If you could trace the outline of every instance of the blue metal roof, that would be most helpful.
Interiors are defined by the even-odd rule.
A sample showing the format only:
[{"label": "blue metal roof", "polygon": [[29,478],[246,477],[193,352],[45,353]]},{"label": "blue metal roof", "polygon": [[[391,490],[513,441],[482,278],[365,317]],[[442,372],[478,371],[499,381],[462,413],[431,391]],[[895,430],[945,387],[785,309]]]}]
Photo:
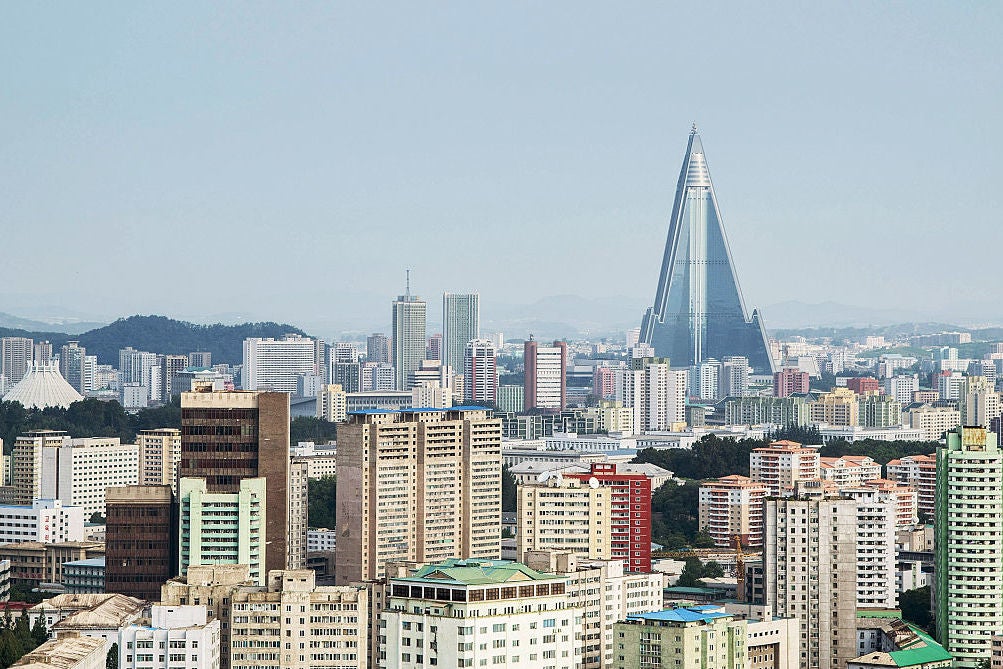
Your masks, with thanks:
[{"label": "blue metal roof", "polygon": [[693,622],[702,621],[704,622],[724,617],[732,617],[732,615],[724,612],[706,610],[715,607],[693,607],[687,608],[668,609],[661,611],[628,616],[629,620],[643,620],[677,622]]}]

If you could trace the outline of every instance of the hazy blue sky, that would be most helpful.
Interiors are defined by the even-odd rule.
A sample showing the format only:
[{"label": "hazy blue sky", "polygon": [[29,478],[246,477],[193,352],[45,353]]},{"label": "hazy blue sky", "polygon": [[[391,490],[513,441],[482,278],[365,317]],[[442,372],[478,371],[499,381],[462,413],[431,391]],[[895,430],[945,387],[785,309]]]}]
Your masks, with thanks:
[{"label": "hazy blue sky", "polygon": [[940,311],[951,301],[987,306],[986,320],[1003,321],[998,265],[1003,174],[1003,6],[998,3],[680,3],[675,7],[641,3],[198,3],[7,3],[0,14],[0,220],[5,258],[0,310],[26,313],[28,302],[107,317],[140,311],[195,317],[230,314],[298,321],[387,322],[390,298],[403,288],[403,267],[413,267],[413,288],[436,304],[442,290],[480,290],[484,305],[528,303],[547,295],[622,296],[641,305],[652,299],[674,187],[691,121],[699,123],[747,303],[761,306],[792,299]]}]

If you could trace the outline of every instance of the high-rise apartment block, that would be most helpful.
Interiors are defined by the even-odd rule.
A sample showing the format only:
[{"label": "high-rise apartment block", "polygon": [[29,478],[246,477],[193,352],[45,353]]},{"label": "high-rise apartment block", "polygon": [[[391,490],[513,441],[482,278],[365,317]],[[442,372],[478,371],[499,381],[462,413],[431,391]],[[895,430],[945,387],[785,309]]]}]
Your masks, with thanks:
[{"label": "high-rise apartment block", "polygon": [[[294,480],[298,480],[291,468],[289,437],[289,394],[279,392],[218,392],[204,389],[196,392],[183,393],[181,399],[181,456],[179,478],[205,479],[205,493],[244,494],[245,498],[255,492],[241,486],[244,479],[260,479],[264,480],[267,522],[262,524],[263,543],[268,548],[260,578],[272,567],[282,569],[304,565],[306,491],[293,485]],[[303,526],[303,537],[294,536],[293,528]]]},{"label": "high-rise apartment block", "polygon": [[614,368],[606,365],[597,365],[593,371],[593,395],[598,399],[613,399],[616,395],[616,372]]},{"label": "high-rise apartment block", "polygon": [[820,457],[817,449],[803,446],[795,442],[785,441],[772,442],[769,446],[753,449],[750,455],[750,478],[767,486],[769,496],[779,497],[793,489],[796,483],[820,478]]},{"label": "high-rise apartment block", "polygon": [[836,387],[833,391],[821,394],[817,399],[809,404],[812,423],[836,426],[859,426],[859,410],[857,394],[847,388],[840,388]]},{"label": "high-rise apartment block", "polygon": [[526,410],[537,408],[555,412],[563,410],[566,404],[567,343],[562,341],[555,341],[552,346],[542,346],[531,338],[524,343],[524,402]]},{"label": "high-rise apartment block", "polygon": [[633,357],[629,369],[616,369],[617,383],[616,399],[633,412],[634,431],[641,433],[648,431],[668,431],[685,422],[685,416],[688,374],[687,370],[672,369],[666,359]]},{"label": "high-rise apartment block", "polygon": [[718,397],[736,397],[743,396],[748,393],[750,369],[748,359],[741,356],[726,356],[722,359],[718,380],[719,384]]},{"label": "high-rise apartment block", "polygon": [[206,479],[182,477],[179,483],[179,550],[178,573],[185,574],[190,565],[221,564],[247,564],[250,569],[250,578],[258,584],[264,584],[266,574],[265,563],[271,557],[272,547],[268,545],[265,532],[271,511],[267,504],[266,478],[241,478],[237,492],[208,492]]},{"label": "high-rise apartment block", "polygon": [[[230,662],[232,669],[264,669],[269,666],[285,669],[367,669],[366,639],[369,631],[368,592],[363,586],[317,586],[314,570],[299,570],[269,571],[266,585],[259,587],[240,587],[233,593],[231,607]],[[420,634],[422,640],[428,639],[429,652],[436,648],[434,632],[429,631],[427,636]]]},{"label": "high-rise apartment block", "polygon": [[698,514],[699,528],[713,537],[716,546],[724,548],[736,548],[735,543],[736,538],[741,542],[741,546],[747,548],[761,548],[763,544],[763,502],[769,492],[766,484],[740,475],[729,475],[714,481],[708,481],[700,484]]},{"label": "high-rise apartment block", "polygon": [[[20,337],[2,337],[0,341],[0,372],[6,380],[8,387],[12,386],[21,380],[27,372],[30,365],[34,359],[34,343],[32,339]],[[48,360],[42,360],[39,362],[48,362]]]},{"label": "high-rise apartment block", "polygon": [[808,403],[804,396],[771,397],[751,396],[730,398],[725,401],[725,424],[730,425],[755,425],[768,423],[783,426],[795,425],[804,426],[810,423],[810,413]]},{"label": "high-rise apartment block", "polygon": [[443,337],[442,342],[443,352],[442,361],[456,370],[463,370],[465,349],[469,341],[480,338],[480,326],[479,295],[475,293],[465,294],[443,293]]},{"label": "high-rise apartment block", "polygon": [[428,338],[428,342],[426,348],[426,359],[443,361],[443,335],[440,333],[436,333]]},{"label": "high-rise apartment block", "polygon": [[897,402],[904,404],[909,404],[912,400],[913,393],[919,390],[919,380],[917,374],[907,375],[900,374],[887,377],[883,381],[883,385],[884,393],[892,398]]},{"label": "high-rise apartment block", "polygon": [[391,339],[384,334],[380,333],[375,333],[367,337],[366,357],[367,362],[387,364],[392,364],[392,350]]},{"label": "high-rise apartment block", "polygon": [[938,441],[943,438],[944,433],[952,430],[961,425],[961,412],[954,408],[947,406],[933,406],[929,404],[924,404],[917,406],[911,407],[904,413],[905,421],[911,428],[923,430],[925,440]]},{"label": "high-rise apartment block", "polygon": [[611,489],[610,508],[610,558],[622,560],[626,569],[633,572],[651,572],[651,480],[643,473],[618,473],[616,463],[592,463],[588,474],[568,474],[566,478],[576,479],[591,486],[607,487]]},{"label": "high-rise apartment block", "polygon": [[352,415],[339,429],[337,511],[337,577],[339,584],[381,577],[387,561],[434,561],[451,558],[498,558],[500,549],[501,421],[485,410],[463,408],[455,409],[393,412],[375,411]]},{"label": "high-rise apartment block", "polygon": [[315,340],[294,334],[289,334],[278,340],[271,338],[249,338],[244,340],[243,349],[243,364],[241,372],[241,388],[245,390],[268,390],[280,392],[296,393],[298,376],[318,373],[317,348]]},{"label": "high-rise apartment block", "polygon": [[937,450],[937,476],[935,518],[935,616],[938,640],[955,657],[955,667],[976,667],[981,660],[990,656],[992,636],[1003,629],[1003,517],[1003,456],[995,433],[979,427],[961,427],[947,434],[946,446]]},{"label": "high-rise apartment block", "polygon": [[764,515],[765,541],[763,558],[766,605],[778,616],[797,618],[800,641],[797,666],[807,669],[840,669],[850,659],[856,657],[857,545],[856,536],[858,525],[856,501],[831,492],[822,481],[799,481],[792,497],[766,499]]},{"label": "high-rise apartment block", "polygon": [[178,533],[177,508],[171,486],[158,484],[108,488],[106,500],[106,533],[105,592],[118,593],[150,601],[159,600],[162,585],[178,573]]},{"label": "high-rise apartment block", "polygon": [[59,372],[68,383],[76,390],[82,394],[89,390],[85,383],[86,379],[85,363],[86,349],[79,345],[79,341],[70,341],[61,347],[59,361]]},{"label": "high-rise apartment block", "polygon": [[907,456],[889,461],[886,466],[887,478],[914,489],[917,494],[917,512],[928,518],[932,519],[935,511],[936,497],[937,465],[938,460],[936,454],[929,455],[917,455]]},{"label": "high-rise apartment block", "polygon": [[555,474],[540,482],[518,486],[517,521],[519,529],[517,536],[517,556],[524,561],[528,551],[568,551],[581,558],[604,560],[611,560],[611,489]]},{"label": "high-rise apartment block", "polygon": [[15,440],[12,458],[13,468],[12,477],[13,495],[12,500],[15,504],[30,505],[34,499],[60,499],[64,505],[82,507],[86,519],[95,513],[105,514],[105,492],[107,487],[137,485],[139,473],[139,446],[121,444],[119,438],[71,438],[63,432],[42,430],[21,435]]},{"label": "high-rise apartment block", "polygon": [[347,418],[347,393],[340,384],[328,384],[323,386],[317,396],[316,407],[316,417],[331,422],[344,422]]},{"label": "high-rise apartment block", "polygon": [[481,339],[473,339],[466,344],[463,360],[464,380],[464,402],[473,405],[483,405],[494,407],[497,403],[497,392],[498,380],[496,356],[496,350],[493,343],[489,340]]},{"label": "high-rise apartment block", "polygon": [[207,369],[212,367],[212,356],[211,352],[205,351],[198,351],[196,352],[190,352],[187,357],[188,359],[188,366],[201,369]]},{"label": "high-rise apartment block", "polygon": [[804,394],[809,392],[810,388],[810,378],[807,372],[802,371],[797,368],[784,368],[774,374],[774,397],[786,397],[793,394]]},{"label": "high-rise apartment block", "polygon": [[989,427],[992,420],[1000,417],[1003,408],[1001,404],[1000,393],[996,392],[993,384],[985,376],[968,376],[964,378],[964,383],[959,400],[959,407],[961,415],[961,424],[965,426],[972,426]]},{"label": "high-rise apartment block", "polygon": [[181,455],[181,431],[176,428],[159,428],[155,429],[140,430],[136,438],[139,454],[139,484],[146,486],[168,485],[176,493],[177,485],[177,473]]},{"label": "high-rise apartment block", "polygon": [[410,295],[409,286],[404,295],[399,296],[393,303],[392,318],[392,344],[393,364],[395,369],[397,390],[410,390],[409,380],[412,374],[420,367],[426,351],[426,303],[417,296]]}]

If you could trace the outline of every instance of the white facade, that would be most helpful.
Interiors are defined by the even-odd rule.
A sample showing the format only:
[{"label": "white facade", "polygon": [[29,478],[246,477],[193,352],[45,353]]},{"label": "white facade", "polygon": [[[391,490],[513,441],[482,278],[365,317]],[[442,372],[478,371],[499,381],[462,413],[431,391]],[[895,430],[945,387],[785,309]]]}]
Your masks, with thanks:
[{"label": "white facade", "polygon": [[307,475],[309,479],[317,479],[337,475],[337,449],[333,446],[318,447],[312,442],[299,442],[297,446],[292,449],[292,456],[307,463]]},{"label": "white facade", "polygon": [[154,604],[151,610],[151,626],[131,625],[120,631],[118,645],[119,669],[220,669],[220,620],[207,621],[207,611],[205,606],[169,606]]},{"label": "white facade", "polygon": [[317,349],[315,340],[297,335],[288,335],[279,341],[271,338],[249,338],[244,340],[243,349],[243,365],[241,373],[241,387],[245,390],[267,389],[292,393],[297,392],[297,376],[317,373]]},{"label": "white facade", "polygon": [[452,407],[454,403],[454,396],[452,390],[442,386],[439,381],[421,381],[413,386],[411,390],[412,401],[411,406],[417,408],[434,408],[439,409]]},{"label": "white facade", "polygon": [[845,456],[840,458],[820,457],[819,466],[820,478],[833,482],[838,488],[857,487],[867,481],[881,478],[881,465],[868,456]]},{"label": "white facade", "polygon": [[652,431],[667,431],[672,429],[673,425],[685,422],[685,412],[688,374],[686,370],[671,369],[668,362],[653,360],[635,360],[634,365],[639,369],[616,369],[616,399],[632,411],[634,428],[637,433]]},{"label": "white facade", "polygon": [[322,551],[334,551],[336,546],[337,534],[336,530],[323,528],[311,529],[307,531],[307,549],[309,552]]},{"label": "white facade", "polygon": [[878,608],[893,609],[897,607],[896,566],[896,551],[895,540],[896,526],[895,517],[897,498],[885,492],[866,487],[845,490],[841,493],[852,498],[857,502],[857,608]]},{"label": "white facade", "polygon": [[918,375],[897,375],[885,378],[883,383],[885,394],[892,397],[901,404],[906,405],[912,402],[912,393],[920,389]]},{"label": "white facade", "polygon": [[317,394],[316,411],[316,416],[321,419],[331,422],[344,422],[347,418],[347,412],[348,406],[347,395],[340,384],[327,384],[322,386]]},{"label": "white facade", "polygon": [[42,499],[60,499],[64,505],[80,507],[86,519],[95,513],[105,514],[105,489],[139,484],[139,447],[135,445],[121,444],[119,438],[94,437],[86,438],[64,439],[60,446],[44,446],[40,448],[39,492],[38,497]]},{"label": "white facade", "polygon": [[395,371],[395,389],[400,390],[409,390],[409,377],[420,367],[426,351],[426,303],[416,296],[412,296],[408,291],[393,302],[392,323],[392,359]]},{"label": "white facade", "polygon": [[564,385],[563,371],[565,367],[565,348],[557,346],[546,346],[538,345],[536,349],[536,408],[562,409],[562,389]]},{"label": "white facade", "polygon": [[66,506],[59,500],[43,499],[34,501],[31,506],[22,506],[0,505],[0,544],[17,543],[27,541],[43,543],[58,543],[70,541],[84,541],[84,511],[81,507]]},{"label": "white facade", "polygon": [[161,428],[159,429],[141,430],[137,435],[137,445],[139,453],[139,473],[140,485],[170,485],[173,492],[177,493],[177,472],[180,461],[181,443],[181,434],[178,428]]},{"label": "white facade", "polygon": [[464,374],[464,403],[469,404],[486,404],[493,407],[497,402],[497,393],[498,381],[496,359],[496,350],[491,340],[479,339],[473,339],[466,344],[462,363]]}]

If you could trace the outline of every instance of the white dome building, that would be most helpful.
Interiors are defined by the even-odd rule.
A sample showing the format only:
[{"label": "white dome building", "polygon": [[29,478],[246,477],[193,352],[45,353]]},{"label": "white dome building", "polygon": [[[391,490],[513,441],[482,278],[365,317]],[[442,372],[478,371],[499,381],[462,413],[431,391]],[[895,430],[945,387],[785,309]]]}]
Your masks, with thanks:
[{"label": "white dome building", "polygon": [[26,408],[37,408],[41,409],[58,406],[67,409],[71,403],[82,400],[83,396],[70,385],[59,372],[58,363],[47,362],[45,363],[30,363],[27,373],[14,387],[3,396],[3,401],[16,401]]}]

